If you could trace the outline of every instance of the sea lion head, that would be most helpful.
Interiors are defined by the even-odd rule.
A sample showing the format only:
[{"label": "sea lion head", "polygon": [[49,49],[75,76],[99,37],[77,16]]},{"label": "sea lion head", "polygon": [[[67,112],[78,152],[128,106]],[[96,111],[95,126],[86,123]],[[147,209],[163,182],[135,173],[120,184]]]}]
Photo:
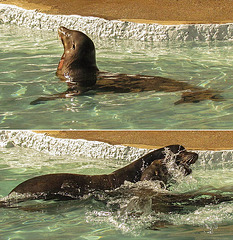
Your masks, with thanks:
[{"label": "sea lion head", "polygon": [[93,79],[96,78],[96,73],[98,70],[96,63],[95,47],[94,44],[90,38],[82,32],[74,30],[70,30],[64,27],[60,27],[58,30],[58,34],[63,44],[64,52],[59,63],[57,70],[57,75],[63,80],[73,82],[90,82],[93,86]]},{"label": "sea lion head", "polygon": [[190,168],[190,165],[194,164],[197,160],[198,158],[198,154],[194,152],[190,152],[185,150],[183,151],[182,151],[178,154],[177,154],[175,162],[178,166],[182,166],[184,169],[185,175],[189,175],[192,171]]},{"label": "sea lion head", "polygon": [[[142,173],[140,181],[147,180],[158,180],[166,184],[171,180],[172,176],[169,169],[170,168],[168,164],[170,159],[172,158],[167,158],[166,157],[162,159],[157,159],[152,162]],[[171,146],[176,153],[174,155],[174,162],[181,170],[182,168],[182,172],[185,176],[190,174],[192,171],[190,167],[190,165],[195,163],[196,162],[198,158],[198,154],[193,152],[186,151],[184,147],[177,145],[173,145],[175,146]],[[172,170],[174,167],[174,165],[172,165]],[[178,152],[176,150],[180,149]]]}]

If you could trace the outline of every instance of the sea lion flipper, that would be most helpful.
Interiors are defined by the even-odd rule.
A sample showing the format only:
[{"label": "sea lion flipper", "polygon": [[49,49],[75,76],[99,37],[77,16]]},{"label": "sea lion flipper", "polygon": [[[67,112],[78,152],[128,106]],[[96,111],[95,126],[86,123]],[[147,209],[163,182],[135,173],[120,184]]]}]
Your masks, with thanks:
[{"label": "sea lion flipper", "polygon": [[35,100],[31,102],[30,101],[30,105],[36,105],[45,103],[47,101],[53,100],[57,98],[44,97],[40,97]]},{"label": "sea lion flipper", "polygon": [[211,89],[202,89],[204,90],[194,91],[196,90],[189,92],[183,92],[180,100],[176,101],[174,104],[176,105],[184,103],[197,103],[204,100],[220,101],[224,101],[224,100],[223,96],[220,95],[220,91],[216,91]]},{"label": "sea lion flipper", "polygon": [[83,92],[79,91],[75,91],[71,92],[69,90],[65,91],[66,92],[51,95],[45,96],[40,97],[35,100],[31,102],[30,101],[30,105],[35,105],[42,104],[48,101],[54,100],[62,98],[69,98],[80,95]]}]

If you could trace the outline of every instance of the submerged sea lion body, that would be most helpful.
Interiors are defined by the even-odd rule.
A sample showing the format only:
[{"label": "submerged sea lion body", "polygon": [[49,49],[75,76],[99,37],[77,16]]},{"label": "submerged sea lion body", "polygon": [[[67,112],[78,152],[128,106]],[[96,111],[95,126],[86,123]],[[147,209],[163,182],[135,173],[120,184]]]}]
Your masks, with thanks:
[{"label": "submerged sea lion body", "polygon": [[[147,168],[150,164],[158,159],[164,159],[166,155],[166,151],[169,150],[173,154],[179,156],[180,153],[189,153],[192,157],[192,161],[187,161],[187,164],[192,164],[197,160],[198,156],[196,153],[188,152],[185,150],[183,146],[177,145],[172,145],[164,148],[158,149],[151,152],[142,157],[126,166],[109,174],[99,175],[91,175],[71,174],[67,173],[49,174],[36,177],[30,179],[20,184],[11,191],[9,195],[14,194],[23,194],[22,201],[29,199],[76,199],[86,194],[96,191],[105,190],[109,190],[114,189],[120,186],[126,181],[136,183],[134,182],[140,181],[142,174],[143,170]],[[180,157],[177,157],[174,161],[181,165]]]},{"label": "submerged sea lion body", "polygon": [[48,96],[41,97],[30,103],[33,105],[41,103],[45,101],[53,100],[59,98],[65,98],[79,95],[91,89],[95,91],[94,94],[119,93],[139,92],[146,91],[159,91],[172,92],[181,91],[181,99],[174,103],[176,104],[187,103],[195,103],[204,100],[222,101],[222,98],[217,91],[202,88],[190,85],[186,82],[178,81],[166,78],[153,76],[119,74],[115,74],[104,72],[100,72],[96,64],[95,48],[94,44],[90,38],[82,32],[68,29],[64,27],[60,27],[58,32],[64,47],[64,52],[58,65],[57,71],[57,75],[62,81],[66,81],[68,85],[68,89],[65,92]]}]

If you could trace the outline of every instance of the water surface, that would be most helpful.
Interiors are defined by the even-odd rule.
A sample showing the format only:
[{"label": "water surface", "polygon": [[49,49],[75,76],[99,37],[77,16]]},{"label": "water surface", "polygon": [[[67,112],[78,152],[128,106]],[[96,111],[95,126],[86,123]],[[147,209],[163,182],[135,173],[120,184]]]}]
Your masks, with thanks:
[{"label": "water surface", "polygon": [[107,39],[101,39],[91,36],[96,45],[97,55],[97,63],[100,70],[116,73],[138,74],[167,77],[179,81],[185,81],[196,86],[223,91],[221,95],[226,99],[222,102],[204,101],[197,103],[174,105],[180,98],[181,92],[168,93],[155,91],[136,93],[93,95],[85,95],[74,98],[64,99],[59,99],[34,106],[29,103],[43,95],[49,95],[67,90],[66,84],[59,81],[55,74],[58,63],[63,51],[63,47],[55,32],[37,31],[20,27],[0,24],[0,129],[110,129],[232,129],[233,103],[232,99],[233,91],[233,76],[232,72],[233,60],[233,47],[231,41],[221,42],[167,42],[157,43],[121,40]]},{"label": "water surface", "polygon": [[[145,240],[154,239],[221,239],[228,240],[232,239],[233,231],[233,202],[225,202],[215,205],[208,204],[190,211],[165,213],[151,211],[150,206],[146,201],[143,208],[136,204],[132,205],[133,198],[129,196],[122,197],[119,196],[102,201],[96,201],[91,198],[87,198],[82,200],[66,201],[29,201],[21,205],[25,209],[11,208],[1,208],[0,235],[0,239],[32,239],[56,239],[118,239],[141,239]],[[87,159],[68,156],[54,156],[42,153],[26,148],[15,147],[13,148],[0,148],[0,197],[6,196],[17,184],[29,178],[43,174],[64,172],[90,174],[98,174],[109,173],[127,164],[127,161],[121,161],[97,159]],[[232,188],[233,184],[232,175],[233,170],[232,165],[232,158],[217,160],[199,159],[193,169],[193,173],[187,177],[178,179],[178,183],[174,184],[170,191],[174,193],[184,193],[190,191],[210,191],[214,192],[216,188],[222,194],[232,194]],[[147,182],[140,184],[127,184],[123,187],[127,189],[141,189],[155,187]],[[154,221],[167,221],[166,227],[158,230],[151,230],[150,227]],[[140,210],[141,214],[137,215],[130,213],[135,210]]]}]

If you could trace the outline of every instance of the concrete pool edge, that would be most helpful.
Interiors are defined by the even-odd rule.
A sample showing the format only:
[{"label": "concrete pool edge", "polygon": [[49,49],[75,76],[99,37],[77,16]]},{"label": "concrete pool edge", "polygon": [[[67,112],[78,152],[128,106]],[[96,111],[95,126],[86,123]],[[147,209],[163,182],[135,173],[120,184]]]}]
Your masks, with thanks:
[{"label": "concrete pool edge", "polygon": [[232,150],[233,148],[232,140],[233,136],[233,131],[229,130],[162,130],[35,130],[32,132],[39,133],[43,133],[51,137],[59,138],[64,139],[84,139],[90,141],[98,141],[107,143],[113,145],[122,145],[132,147],[150,149],[160,148],[167,145],[178,144],[182,144],[187,148],[191,150],[211,150],[215,151],[220,150]]},{"label": "concrete pool edge", "polygon": [[36,133],[32,131],[28,130],[0,130],[0,147],[4,147],[9,148],[16,146],[34,149],[41,152],[59,156],[66,155],[70,155],[79,157],[83,157],[95,159],[97,158],[102,159],[114,159],[119,160],[123,159],[131,161],[140,156],[148,152],[148,149],[140,149],[138,148],[120,145],[112,145],[104,142],[96,141],[90,141],[83,139],[64,139],[52,137],[49,136],[45,133]]},{"label": "concrete pool edge", "polygon": [[86,34],[106,38],[125,39],[129,39],[145,41],[203,41],[226,40],[233,40],[233,23],[217,24],[192,24],[170,25],[163,25],[154,23],[150,24],[115,20],[108,20],[96,17],[85,17],[77,15],[54,15],[42,13],[35,10],[26,10],[14,5],[0,4],[0,24],[13,24],[30,28],[56,31],[60,25],[70,28],[79,30],[85,32]]},{"label": "concrete pool edge", "polygon": [[[0,147],[4,147],[9,148],[17,146],[22,147],[33,149],[41,152],[59,156],[67,156],[71,155],[73,156],[89,158],[96,159],[102,159],[106,160],[110,159],[132,161],[136,159],[149,152],[150,149],[141,148],[119,145],[114,145],[103,142],[97,141],[90,141],[83,139],[65,139],[57,138],[49,136],[45,133],[36,133],[32,131],[26,130],[0,130]],[[229,150],[195,150],[199,153],[199,158],[203,161],[232,161],[233,149]]]}]

